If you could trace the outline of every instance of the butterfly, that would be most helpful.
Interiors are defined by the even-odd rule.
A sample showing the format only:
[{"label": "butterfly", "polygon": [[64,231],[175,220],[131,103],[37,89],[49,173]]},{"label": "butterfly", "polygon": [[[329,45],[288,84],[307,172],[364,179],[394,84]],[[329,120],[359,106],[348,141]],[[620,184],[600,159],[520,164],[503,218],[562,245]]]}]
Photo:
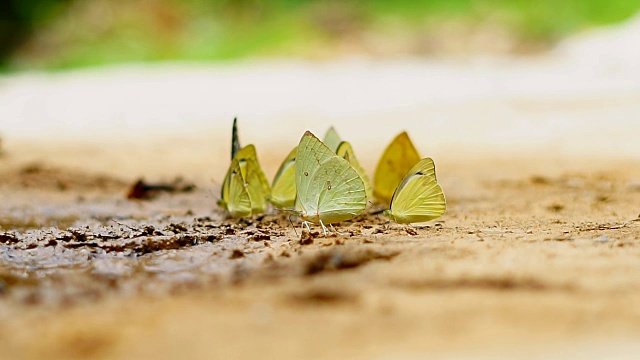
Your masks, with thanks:
[{"label": "butterfly", "polygon": [[304,221],[309,221],[321,225],[326,235],[325,223],[329,224],[348,220],[360,214],[366,208],[366,194],[364,184],[357,172],[348,161],[337,155],[310,132],[306,131],[300,141],[295,162],[295,176],[296,194],[295,209]]},{"label": "butterfly", "polygon": [[431,158],[424,158],[411,168],[393,194],[390,204],[390,208],[384,212],[386,216],[398,223],[405,224],[419,222],[424,222],[435,219],[443,215],[446,210],[446,201],[442,188],[437,182],[435,171],[435,164]]},{"label": "butterfly", "polygon": [[[273,205],[279,208],[291,208],[294,206],[296,194],[295,187],[295,161],[297,148],[296,146],[285,159],[278,170],[272,183],[270,200]],[[365,190],[368,197],[372,196],[372,191],[368,177],[365,171],[356,159],[351,145],[347,142],[341,140],[335,129],[331,126],[325,135],[323,143],[338,155],[344,158],[351,164],[361,177],[365,185]]]},{"label": "butterfly", "polygon": [[295,171],[295,166],[297,151],[297,147],[295,147],[289,154],[282,163],[275,176],[272,183],[271,188],[270,202],[277,208],[293,208],[296,196]]},{"label": "butterfly", "polygon": [[[240,148],[237,127],[237,118],[235,118],[233,123],[232,134],[232,162],[223,181],[221,192],[221,197],[217,204],[224,208],[234,217],[242,217],[263,212],[267,210],[270,191],[270,186],[259,164],[254,144]],[[244,192],[249,196],[249,210],[247,214]]]},{"label": "butterfly", "polygon": [[361,178],[364,184],[365,188],[365,192],[368,199],[369,199],[373,196],[373,192],[371,186],[368,175],[367,175],[365,170],[358,161],[356,157],[352,147],[350,143],[346,141],[342,141],[337,148],[336,153],[339,156],[347,160],[350,164],[356,171]]},{"label": "butterfly", "polygon": [[[240,151],[241,147],[239,140],[237,125],[237,117],[234,117],[232,125],[231,150],[231,160],[233,161],[239,151]],[[224,191],[225,189],[225,184],[228,188],[228,183],[231,170],[233,163],[232,163],[223,181],[223,185],[222,185],[220,198],[218,201],[218,205],[226,209],[226,199]],[[250,149],[244,150],[248,152],[251,150]]]},{"label": "butterfly", "polygon": [[420,160],[420,156],[406,132],[402,132],[394,138],[392,142],[386,148],[377,165],[374,175],[374,186],[373,193],[376,199],[383,205],[388,208],[390,204],[394,192],[402,182],[404,177],[415,164]]},{"label": "butterfly", "polygon": [[[270,187],[266,178],[258,163],[256,151],[254,145],[248,145],[238,151],[223,181],[221,198],[218,204],[228,210],[232,216],[241,217],[249,215],[233,215],[231,208],[240,206],[234,202],[241,198],[236,192],[243,192],[237,185],[237,183],[232,183],[233,177],[239,175],[245,190],[248,194],[250,199],[250,213],[254,214],[261,213],[267,210],[270,191]],[[237,162],[237,169],[235,164]]]},{"label": "butterfly", "polygon": [[239,161],[235,157],[232,161],[222,186],[222,194],[218,204],[226,209],[232,217],[245,217],[251,215],[252,211],[252,206],[251,199],[244,180]]}]

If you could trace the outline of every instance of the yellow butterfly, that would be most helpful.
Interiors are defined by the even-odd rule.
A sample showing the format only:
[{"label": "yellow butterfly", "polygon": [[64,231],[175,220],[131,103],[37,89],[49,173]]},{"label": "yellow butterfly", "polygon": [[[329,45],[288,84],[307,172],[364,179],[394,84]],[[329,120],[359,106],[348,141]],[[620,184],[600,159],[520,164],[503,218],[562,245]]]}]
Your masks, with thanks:
[{"label": "yellow butterfly", "polygon": [[243,178],[241,168],[238,159],[234,158],[229,169],[222,186],[221,197],[218,204],[226,209],[232,217],[245,217],[251,215],[252,209],[251,199]]},{"label": "yellow butterfly", "polygon": [[344,159],[338,156],[308,130],[303,136],[300,141],[295,162],[295,177],[296,193],[295,210],[299,213],[303,220],[321,224],[326,234],[325,222],[327,224],[348,220],[360,214],[366,208],[366,196],[364,184],[355,169]]},{"label": "yellow butterfly", "polygon": [[374,185],[373,194],[384,207],[389,207],[394,192],[410,169],[420,160],[420,156],[406,132],[402,132],[394,138],[392,142],[386,148],[377,165],[374,176]]},{"label": "yellow butterfly", "polygon": [[[232,172],[233,165],[233,159],[236,158],[237,153],[241,150],[241,146],[239,140],[237,125],[237,117],[234,117],[232,127],[231,150],[231,157],[232,163],[223,181],[220,198],[216,203],[221,207],[227,209],[227,204],[229,184],[230,177]],[[243,157],[245,157],[252,154],[247,154],[248,151],[249,153],[252,149],[255,153],[255,148],[247,148]],[[244,179],[244,174],[240,177]],[[225,195],[225,188],[227,192]]]},{"label": "yellow butterfly", "polygon": [[[272,183],[271,194],[271,203],[278,208],[290,208],[294,206],[296,196],[295,179],[295,163],[297,148],[296,146],[283,162],[277,172]],[[365,185],[365,189],[368,197],[372,196],[372,191],[368,176],[357,160],[350,144],[341,140],[335,128],[331,127],[325,135],[323,143],[329,148],[348,161],[358,173],[362,179]]]},{"label": "yellow butterfly", "polygon": [[423,222],[435,219],[443,215],[446,210],[446,200],[442,188],[437,182],[435,171],[435,164],[431,158],[426,158],[419,161],[416,165],[411,168],[395,191],[391,200],[390,208],[384,212],[386,216],[398,223],[406,224],[408,223]]},{"label": "yellow butterfly", "polygon": [[275,207],[284,209],[294,207],[296,196],[295,173],[295,166],[297,151],[297,147],[295,147],[289,154],[282,163],[275,176],[272,183],[270,201]]},{"label": "yellow butterfly", "polygon": [[[238,151],[223,181],[221,198],[217,204],[225,208],[231,213],[231,208],[239,207],[240,205],[232,202],[242,198],[241,196],[236,194],[237,191],[242,191],[237,185],[231,183],[232,177],[238,171],[245,190],[248,194],[250,198],[250,214],[256,214],[261,213],[267,210],[270,188],[267,179],[259,165],[254,145],[248,145]],[[241,217],[246,215],[231,215]],[[234,167],[237,162],[237,169]]]},{"label": "yellow butterfly", "polygon": [[348,161],[350,164],[356,171],[361,178],[364,184],[366,193],[367,199],[372,199],[373,193],[368,175],[355,156],[353,149],[350,143],[346,141],[342,141],[337,148],[336,154],[341,157]]}]

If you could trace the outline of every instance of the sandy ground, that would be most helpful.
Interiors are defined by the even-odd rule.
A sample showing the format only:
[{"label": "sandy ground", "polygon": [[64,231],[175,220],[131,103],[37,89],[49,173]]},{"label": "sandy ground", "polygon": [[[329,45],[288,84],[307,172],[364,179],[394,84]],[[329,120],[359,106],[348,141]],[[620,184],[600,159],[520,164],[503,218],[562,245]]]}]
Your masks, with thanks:
[{"label": "sandy ground", "polygon": [[[385,221],[372,214],[338,227],[340,234],[303,244],[286,219],[273,215],[241,222],[227,220],[214,206],[207,188],[184,194],[164,195],[147,202],[125,201],[126,184],[116,179],[49,169],[3,169],[3,229],[17,228],[2,235],[0,345],[9,357],[100,358],[202,358],[394,358],[545,358],[552,355],[567,358],[634,358],[639,350],[634,339],[640,334],[639,222],[640,170],[634,162],[590,160],[584,171],[544,171],[546,163],[529,159],[530,168],[522,169],[519,159],[500,161],[478,159],[472,163],[443,161],[441,180],[448,196],[449,212],[439,221],[413,229],[396,226],[386,229]],[[488,174],[486,167],[500,166],[500,175]]]},{"label": "sandy ground", "polygon": [[[281,62],[202,66],[188,65],[136,66],[58,74],[22,74],[0,79],[0,129],[3,143],[0,164],[0,347],[7,358],[347,358],[351,359],[478,358],[638,358],[640,327],[640,220],[640,178],[638,128],[640,117],[640,76],[632,53],[622,57],[620,44],[638,40],[635,22],[624,27],[571,40],[547,56],[534,59],[477,59],[461,61],[376,61],[356,59],[320,64]],[[340,234],[301,242],[286,217],[273,214],[240,222],[229,220],[215,205],[220,181],[228,163],[230,119],[239,114],[242,143],[256,143],[262,164],[270,177],[306,128],[321,134],[331,123],[353,144],[358,156],[370,172],[386,143],[400,130],[408,129],[422,154],[434,157],[448,201],[448,213],[437,221],[414,228],[390,226],[376,214],[339,225]],[[150,201],[126,200],[127,189],[139,175],[154,182],[180,176],[198,187],[190,193],[162,194]]]}]

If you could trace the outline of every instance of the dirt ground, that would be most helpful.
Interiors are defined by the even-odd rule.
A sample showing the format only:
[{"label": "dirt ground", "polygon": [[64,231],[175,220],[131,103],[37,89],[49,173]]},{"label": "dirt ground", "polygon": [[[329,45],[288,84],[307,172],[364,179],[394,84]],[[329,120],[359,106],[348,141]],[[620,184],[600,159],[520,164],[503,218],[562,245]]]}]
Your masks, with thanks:
[{"label": "dirt ground", "polygon": [[[294,230],[287,217],[275,213],[240,221],[228,220],[216,206],[217,184],[189,173],[173,173],[197,184],[195,191],[160,195],[148,201],[127,200],[125,195],[135,179],[106,168],[101,172],[56,164],[55,154],[39,154],[39,163],[10,145],[0,158],[0,347],[5,358],[277,358],[281,359],[548,358],[635,358],[640,350],[636,340],[640,334],[640,170],[633,158],[555,157],[551,154],[502,156],[450,154],[437,157],[438,174],[448,200],[448,211],[441,219],[418,227],[390,226],[378,215],[366,215],[336,227],[340,234],[301,240],[299,223]],[[269,175],[281,160],[263,156]],[[94,162],[109,162],[97,155]]]}]

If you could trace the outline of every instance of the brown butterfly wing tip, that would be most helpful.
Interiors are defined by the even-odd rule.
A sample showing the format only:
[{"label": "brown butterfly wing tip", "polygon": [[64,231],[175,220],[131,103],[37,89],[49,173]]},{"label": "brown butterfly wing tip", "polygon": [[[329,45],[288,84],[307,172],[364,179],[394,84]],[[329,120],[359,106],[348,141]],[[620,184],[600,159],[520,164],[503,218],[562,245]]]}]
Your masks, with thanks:
[{"label": "brown butterfly wing tip", "polygon": [[307,130],[304,135],[303,137],[308,135],[314,137],[314,138],[319,140],[311,131]]}]

